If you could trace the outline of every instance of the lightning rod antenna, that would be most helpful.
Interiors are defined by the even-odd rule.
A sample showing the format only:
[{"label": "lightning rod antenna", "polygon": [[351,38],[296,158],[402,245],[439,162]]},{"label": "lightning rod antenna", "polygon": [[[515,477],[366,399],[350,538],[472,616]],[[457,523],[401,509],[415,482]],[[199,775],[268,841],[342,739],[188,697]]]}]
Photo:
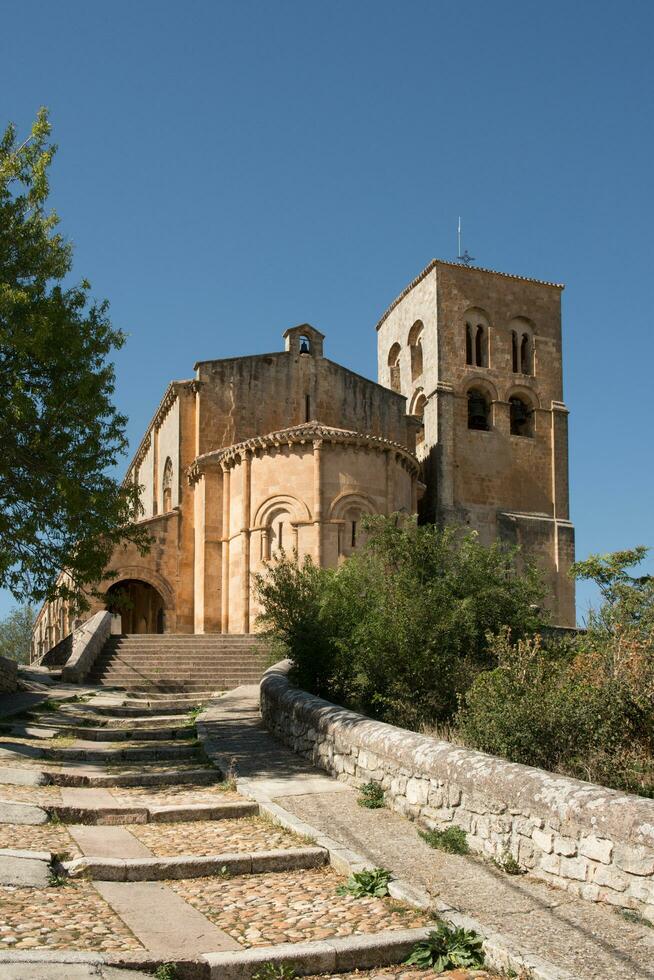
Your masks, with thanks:
[{"label": "lightning rod antenna", "polygon": [[466,249],[463,253],[461,250],[461,216],[458,217],[458,227],[457,236],[458,246],[457,261],[460,262],[466,266],[468,266],[475,261],[474,257],[470,256]]}]

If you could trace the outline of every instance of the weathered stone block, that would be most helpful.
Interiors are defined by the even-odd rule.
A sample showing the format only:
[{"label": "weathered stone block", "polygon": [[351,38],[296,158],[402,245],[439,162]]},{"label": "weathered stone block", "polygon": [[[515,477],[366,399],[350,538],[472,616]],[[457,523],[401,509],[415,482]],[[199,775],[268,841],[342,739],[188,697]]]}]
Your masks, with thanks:
[{"label": "weathered stone block", "polygon": [[579,846],[579,852],[580,854],[603,864],[609,864],[611,860],[613,845],[611,840],[590,836],[581,840]]},{"label": "weathered stone block", "polygon": [[587,860],[579,857],[575,858],[567,858],[563,857],[560,861],[560,873],[563,877],[581,881],[587,881],[589,865]]},{"label": "weathered stone block", "polygon": [[598,886],[610,888],[619,892],[623,892],[627,887],[627,880],[625,877],[609,867],[599,866],[594,869],[593,880]]},{"label": "weathered stone block", "polygon": [[422,806],[428,803],[429,789],[429,782],[423,779],[412,778],[408,780],[405,793],[407,801],[411,806]]},{"label": "weathered stone block", "polygon": [[551,833],[544,832],[538,829],[533,829],[532,838],[534,845],[545,853],[548,854],[552,853],[553,849],[553,834]]},{"label": "weathered stone block", "polygon": [[557,854],[567,857],[574,857],[577,853],[577,843],[574,839],[565,837],[556,837],[554,841],[554,849]]},{"label": "weathered stone block", "polygon": [[654,852],[635,845],[625,845],[621,844],[616,846],[615,850],[614,861],[615,865],[622,870],[635,875],[647,876],[654,874]]}]

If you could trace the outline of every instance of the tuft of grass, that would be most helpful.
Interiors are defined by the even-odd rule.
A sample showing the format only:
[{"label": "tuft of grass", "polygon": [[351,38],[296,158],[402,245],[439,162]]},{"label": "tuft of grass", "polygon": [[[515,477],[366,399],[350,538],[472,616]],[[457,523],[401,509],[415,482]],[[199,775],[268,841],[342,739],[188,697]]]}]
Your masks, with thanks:
[{"label": "tuft of grass", "polygon": [[36,714],[43,712],[55,712],[59,710],[60,705],[57,700],[47,699],[34,707],[33,712]]},{"label": "tuft of grass", "polygon": [[637,911],[625,908],[620,908],[615,910],[627,921],[633,924],[645,926],[650,928],[654,928],[654,924],[650,920],[643,916]]},{"label": "tuft of grass", "polygon": [[286,964],[275,964],[271,962],[267,962],[252,976],[252,980],[296,980],[297,973],[294,967]]},{"label": "tuft of grass", "polygon": [[373,780],[364,784],[360,788],[360,794],[357,800],[358,805],[366,808],[373,809],[383,808],[385,804],[384,792],[381,785]]},{"label": "tuft of grass", "polygon": [[155,971],[154,976],[155,980],[177,980],[178,974],[176,965],[173,963],[166,963],[160,965]]},{"label": "tuft of grass", "polygon": [[68,876],[59,873],[51,868],[48,873],[48,887],[63,887],[72,885],[72,881]]},{"label": "tuft of grass", "polygon": [[430,846],[448,853],[464,855],[469,853],[469,849],[466,832],[460,827],[453,825],[444,830],[419,831],[419,836]]},{"label": "tuft of grass", "polygon": [[431,930],[426,939],[416,944],[404,963],[426,969],[431,967],[437,974],[446,970],[460,968],[475,969],[484,965],[485,958],[482,947],[482,938],[476,932],[462,928],[450,927],[444,923],[440,923],[436,930]]},{"label": "tuft of grass", "polygon": [[201,704],[194,706],[189,712],[188,715],[189,721],[189,725],[195,725],[198,717],[205,710],[205,706]]},{"label": "tuft of grass", "polygon": [[387,869],[378,867],[373,869],[353,873],[344,885],[339,886],[336,891],[338,895],[350,895],[356,898],[368,896],[381,898],[389,895],[388,886],[392,873]]}]

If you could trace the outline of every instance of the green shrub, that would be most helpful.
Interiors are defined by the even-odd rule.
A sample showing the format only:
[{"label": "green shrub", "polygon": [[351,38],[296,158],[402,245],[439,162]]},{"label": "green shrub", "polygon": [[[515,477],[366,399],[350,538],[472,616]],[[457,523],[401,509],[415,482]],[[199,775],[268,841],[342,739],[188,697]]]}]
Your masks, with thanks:
[{"label": "green shrub", "polygon": [[363,784],[360,788],[360,794],[357,800],[358,805],[363,807],[372,809],[383,808],[385,804],[384,792],[381,785],[374,781]]},{"label": "green shrub", "polygon": [[426,969],[431,967],[437,974],[450,969],[463,968],[475,969],[483,966],[485,957],[482,948],[482,938],[473,931],[460,928],[451,928],[442,922],[436,930],[430,932],[427,939],[416,944],[405,963]]},{"label": "green shrub", "polygon": [[353,873],[348,879],[347,883],[337,888],[337,895],[350,895],[356,898],[368,896],[379,897],[384,897],[388,895],[388,886],[391,876],[391,872],[383,867]]},{"label": "green shrub", "polygon": [[448,853],[457,854],[469,854],[469,849],[466,831],[459,827],[453,825],[444,830],[419,831],[419,836],[430,846]]},{"label": "green shrub", "polygon": [[423,524],[396,515],[366,519],[367,543],[336,570],[317,569],[308,557],[301,562],[283,555],[268,564],[266,574],[255,576],[255,587],[264,610],[259,625],[293,661],[295,682],[311,692],[364,711],[384,720],[411,728],[451,718],[456,710],[458,694],[466,690],[478,672],[494,664],[486,637],[508,623],[517,637],[534,630],[539,620],[533,606],[541,600],[542,588],[537,572],[527,564],[519,576],[515,569],[516,553],[497,544],[484,548],[474,533]]},{"label": "green shrub", "polygon": [[507,629],[489,640],[489,647],[498,662],[496,668],[479,673],[462,699],[456,722],[458,737],[470,746],[518,762],[560,772],[567,775],[654,798],[654,582],[648,575],[634,580],[626,571],[642,552],[638,549],[580,563],[587,577],[594,576],[603,589],[605,601],[600,610],[590,617],[587,631],[571,641],[542,640],[538,636],[513,642]]},{"label": "green shrub", "polygon": [[510,875],[520,875],[526,873],[525,869],[521,867],[521,866],[508,849],[501,854],[499,858],[493,859],[496,866],[507,874]]}]

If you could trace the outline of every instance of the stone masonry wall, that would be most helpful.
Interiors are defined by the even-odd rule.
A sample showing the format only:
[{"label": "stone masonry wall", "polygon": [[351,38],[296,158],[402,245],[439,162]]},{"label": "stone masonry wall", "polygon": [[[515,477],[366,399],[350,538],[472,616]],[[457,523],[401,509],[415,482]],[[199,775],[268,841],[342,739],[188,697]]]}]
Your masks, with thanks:
[{"label": "stone masonry wall", "polygon": [[0,693],[13,693],[17,688],[17,663],[7,658],[0,656]]},{"label": "stone masonry wall", "polygon": [[290,664],[285,661],[268,670],[261,683],[261,714],[268,729],[286,744],[339,779],[356,786],[374,779],[384,788],[387,805],[431,829],[457,825],[467,832],[470,849],[491,859],[510,852],[518,862],[536,876],[591,901],[634,910],[654,920],[654,801],[524,766],[375,721],[293,688],[286,679]]}]

